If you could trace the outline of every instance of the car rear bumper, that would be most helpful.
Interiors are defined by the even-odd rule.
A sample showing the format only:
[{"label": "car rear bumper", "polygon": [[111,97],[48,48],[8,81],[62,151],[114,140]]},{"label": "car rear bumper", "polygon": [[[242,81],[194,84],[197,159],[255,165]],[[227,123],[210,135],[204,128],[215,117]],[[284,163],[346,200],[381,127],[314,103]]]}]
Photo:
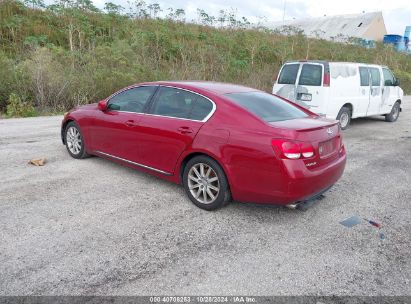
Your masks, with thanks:
[{"label": "car rear bumper", "polygon": [[346,154],[344,149],[337,159],[322,168],[311,171],[304,166],[298,168],[302,174],[301,178],[291,177],[288,183],[288,190],[281,203],[290,203],[307,200],[314,196],[317,193],[324,192],[338,181],[344,172],[346,161]]},{"label": "car rear bumper", "polygon": [[[282,179],[282,183],[281,191],[271,191],[268,189],[265,191],[242,191],[233,194],[234,199],[245,202],[250,202],[264,204],[283,205],[287,205],[310,200],[324,193],[338,181],[344,172],[346,161],[346,153],[344,148],[333,161],[321,167],[309,170],[303,161],[295,160],[284,160],[284,174]],[[235,194],[241,194],[238,196]]]}]

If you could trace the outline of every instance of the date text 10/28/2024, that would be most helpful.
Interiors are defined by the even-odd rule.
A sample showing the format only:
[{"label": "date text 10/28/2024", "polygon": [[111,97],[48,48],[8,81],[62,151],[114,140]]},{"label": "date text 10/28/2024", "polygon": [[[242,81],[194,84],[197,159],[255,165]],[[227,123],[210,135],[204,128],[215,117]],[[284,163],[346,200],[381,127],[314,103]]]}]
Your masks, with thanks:
[{"label": "date text 10/28/2024", "polygon": [[198,296],[191,297],[189,296],[154,296],[149,299],[151,303],[255,303],[256,301],[255,297],[243,296]]}]

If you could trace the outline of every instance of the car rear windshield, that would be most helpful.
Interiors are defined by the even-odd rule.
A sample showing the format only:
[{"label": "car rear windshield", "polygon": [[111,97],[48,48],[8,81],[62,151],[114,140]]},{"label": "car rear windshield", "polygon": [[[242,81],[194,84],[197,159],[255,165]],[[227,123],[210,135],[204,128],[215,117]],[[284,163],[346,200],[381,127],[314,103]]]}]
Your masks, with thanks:
[{"label": "car rear windshield", "polygon": [[306,113],[295,106],[273,95],[266,93],[258,91],[252,91],[254,92],[232,93],[224,95],[233,102],[244,108],[250,112],[254,114],[263,120],[267,122],[272,122],[288,120],[307,117],[309,116]]}]

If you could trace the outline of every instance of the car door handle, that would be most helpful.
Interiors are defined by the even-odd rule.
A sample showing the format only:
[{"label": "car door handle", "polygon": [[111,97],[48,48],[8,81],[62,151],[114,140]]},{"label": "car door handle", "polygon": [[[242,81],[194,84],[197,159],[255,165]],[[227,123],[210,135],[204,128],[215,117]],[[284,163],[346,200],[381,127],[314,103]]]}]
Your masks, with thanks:
[{"label": "car door handle", "polygon": [[177,129],[179,133],[184,134],[194,133],[193,132],[193,131],[190,127],[182,126],[184,127],[180,127]]},{"label": "car door handle", "polygon": [[137,125],[134,120],[127,120],[124,124],[129,127],[132,127],[137,126]]}]

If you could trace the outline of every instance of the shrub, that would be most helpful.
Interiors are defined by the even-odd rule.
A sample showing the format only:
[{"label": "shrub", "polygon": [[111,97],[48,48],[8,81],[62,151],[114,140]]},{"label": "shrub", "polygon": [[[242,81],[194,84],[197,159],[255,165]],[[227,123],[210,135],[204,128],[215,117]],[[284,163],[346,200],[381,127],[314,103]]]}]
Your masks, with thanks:
[{"label": "shrub", "polygon": [[6,113],[8,117],[30,117],[38,115],[35,109],[31,103],[27,101],[22,101],[20,97],[13,93],[9,96],[9,101],[7,105],[7,108]]}]

